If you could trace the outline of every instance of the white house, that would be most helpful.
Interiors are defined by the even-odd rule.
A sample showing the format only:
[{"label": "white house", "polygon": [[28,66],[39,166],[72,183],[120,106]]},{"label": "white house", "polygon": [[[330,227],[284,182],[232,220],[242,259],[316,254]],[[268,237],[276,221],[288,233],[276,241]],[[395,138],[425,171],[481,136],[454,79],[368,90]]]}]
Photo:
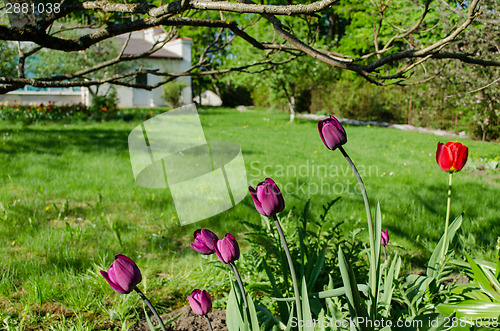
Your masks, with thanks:
[{"label": "white house", "polygon": [[[29,86],[0,96],[0,102],[19,103],[27,104],[32,103],[47,103],[51,101],[60,104],[82,103],[87,105],[91,105],[91,96],[88,89],[79,87],[67,88],[54,88],[40,89]],[[181,72],[191,67],[191,50],[192,40],[188,38],[180,38],[169,42],[160,49],[141,60],[144,69],[158,69],[163,72]],[[151,91],[133,88],[116,86],[120,107],[153,107],[166,105],[163,95],[163,88],[159,87]],[[147,51],[159,40],[165,36],[162,28],[151,28],[151,29],[133,32],[124,51],[124,55],[137,55]],[[182,92],[181,98],[183,105],[192,103],[191,77],[181,77],[176,80],[186,82],[186,86]],[[161,81],[161,77],[147,74],[135,76],[136,83],[146,84],[154,84]],[[115,37],[123,46],[129,34]],[[105,87],[100,90],[107,90]]]}]

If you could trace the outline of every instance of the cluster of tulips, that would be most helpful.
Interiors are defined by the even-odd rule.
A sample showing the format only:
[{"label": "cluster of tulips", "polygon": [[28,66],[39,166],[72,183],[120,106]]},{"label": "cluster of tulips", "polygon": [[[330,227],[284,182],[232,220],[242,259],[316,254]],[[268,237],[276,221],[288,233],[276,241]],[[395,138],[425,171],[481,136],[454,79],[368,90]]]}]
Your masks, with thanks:
[{"label": "cluster of tulips", "polygon": [[[273,220],[283,246],[293,284],[296,317],[300,320],[302,317],[300,284],[297,280],[292,257],[277,215],[286,207],[281,191],[271,178],[267,178],[255,187],[249,187],[249,191],[257,210],[260,214]],[[204,255],[216,254],[220,261],[228,266],[234,275],[239,288],[245,312],[249,306],[242,281],[235,263],[240,258],[240,251],[238,243],[234,236],[228,232],[221,240],[214,232],[203,228],[195,231],[193,235],[194,239],[190,246],[197,252]],[[136,291],[150,308],[157,319],[161,329],[165,330],[163,323],[151,303],[137,287],[142,279],[141,272],[135,263],[125,255],[117,255],[114,261],[107,272],[101,271],[103,277],[116,292],[126,294]],[[371,243],[375,242],[373,225],[371,219],[371,214],[366,191],[358,171],[342,146],[347,142],[347,136],[344,128],[333,116],[318,123],[319,134],[326,147],[331,150],[339,149],[344,156],[356,175],[365,203],[368,221],[368,228]],[[449,222],[452,174],[461,170],[467,161],[468,151],[467,147],[458,142],[449,142],[445,144],[439,143],[436,154],[436,161],[440,168],[450,174],[449,180],[448,203],[445,230],[445,238],[448,230]],[[212,310],[212,299],[206,290],[195,289],[187,298],[194,313],[205,317],[210,330],[212,330],[211,324],[207,314]],[[389,242],[389,235],[387,230],[378,232],[379,244],[385,247]],[[374,264],[380,263],[376,256],[374,245],[370,245],[370,262]],[[376,298],[378,284],[371,283],[371,290]],[[445,246],[443,245],[443,255]],[[375,274],[372,279],[376,279]]]}]

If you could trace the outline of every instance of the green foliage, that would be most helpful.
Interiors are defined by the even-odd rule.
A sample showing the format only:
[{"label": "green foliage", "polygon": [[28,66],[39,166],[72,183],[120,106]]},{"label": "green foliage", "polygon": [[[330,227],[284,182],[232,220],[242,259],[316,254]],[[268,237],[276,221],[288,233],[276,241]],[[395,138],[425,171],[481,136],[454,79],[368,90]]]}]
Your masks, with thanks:
[{"label": "green foliage", "polygon": [[172,108],[176,108],[180,106],[181,104],[181,93],[183,89],[188,85],[184,82],[173,81],[164,85],[163,84],[163,88],[164,98],[167,104]]},{"label": "green foliage", "polygon": [[[0,75],[6,77],[11,77],[15,76],[16,72],[16,61],[18,60],[18,56],[16,50],[12,44],[6,41],[1,40],[0,43],[0,57],[3,59],[2,64],[0,67]],[[9,60],[6,59],[11,59]]]},{"label": "green foliage", "polygon": [[90,110],[98,120],[103,119],[107,120],[111,119],[115,117],[118,110],[117,106],[118,102],[117,92],[114,87],[110,87],[106,94],[102,95],[92,95],[92,103],[90,107]]},{"label": "green foliage", "polygon": [[[299,279],[305,278],[308,293],[321,292],[325,283],[330,277],[336,280],[336,284],[341,284],[341,275],[337,267],[338,263],[338,258],[334,251],[339,247],[343,247],[361,280],[366,279],[362,276],[367,267],[366,263],[360,256],[363,249],[360,241],[356,240],[355,233],[352,238],[347,238],[342,234],[341,227],[343,222],[337,222],[329,216],[329,211],[340,198],[337,198],[324,206],[321,215],[316,216],[309,211],[310,206],[308,201],[301,213],[292,212],[280,220],[287,240],[291,255],[295,259],[294,266]],[[283,253],[280,241],[273,224],[268,219],[263,217],[260,224],[242,222],[250,231],[245,235],[251,246],[246,258],[246,263],[241,265],[243,269],[250,277],[247,288],[254,297],[258,296],[263,304],[278,311],[281,323],[286,324],[289,319],[289,313],[290,307],[281,298],[294,295],[287,263]],[[320,303],[316,297],[310,303],[317,308]],[[320,311],[315,308],[315,316]],[[269,298],[276,298],[276,300],[269,300]]]},{"label": "green foliage", "polygon": [[[69,75],[75,72],[90,68],[104,61],[114,59],[120,48],[120,43],[116,40],[107,40],[99,43],[82,52],[67,52],[55,50],[41,50],[33,56],[29,57],[26,66],[30,77],[48,77],[60,75]],[[122,72],[136,65],[133,61],[131,62],[121,62],[105,68],[90,72],[85,76],[102,79]],[[68,37],[75,37],[75,33],[70,30],[60,34]]]},{"label": "green foliage", "polygon": [[89,109],[85,105],[79,104],[56,106],[54,102],[49,102],[48,105],[42,104],[30,104],[26,105],[18,104],[10,104],[7,102],[0,106],[0,121],[19,122],[27,125],[42,121],[50,121],[54,122],[63,121],[68,122],[72,120],[81,120],[89,117],[90,115]]},{"label": "green foliage", "polygon": [[466,262],[460,261],[453,261],[458,266],[464,269],[466,274],[471,281],[467,284],[461,284],[453,286],[453,293],[456,295],[448,302],[440,304],[435,308],[447,315],[455,314],[457,318],[461,318],[462,321],[466,321],[470,325],[476,325],[497,327],[500,307],[500,281],[499,272],[500,260],[497,256],[497,262],[493,263],[488,261],[480,260],[475,261],[466,253]]},{"label": "green foliage", "polygon": [[404,122],[407,117],[404,110],[408,102],[407,94],[408,90],[399,87],[389,88],[378,87],[358,77],[351,73],[342,73],[339,79],[319,89],[313,90],[311,109],[312,112],[322,111],[331,114],[342,117],[360,120],[399,123]]},{"label": "green foliage", "polygon": [[[245,231],[238,220],[262,224],[250,197],[230,210],[205,221],[183,227],[178,225],[174,206],[169,191],[153,191],[136,186],[131,176],[127,142],[128,133],[146,118],[167,110],[146,108],[120,110],[134,116],[131,121],[39,123],[26,127],[16,122],[0,121],[0,219],[0,319],[12,329],[34,328],[70,330],[73,325],[97,329],[116,329],[122,325],[117,311],[137,321],[144,318],[142,304],[133,297],[113,293],[98,271],[108,269],[115,253],[123,253],[134,259],[143,273],[143,285],[162,314],[187,304],[186,298],[193,288],[206,288],[214,297],[214,308],[225,309],[225,297],[230,290],[226,272],[222,272],[216,256],[203,257],[193,253],[188,244],[196,227],[209,227],[218,233],[230,232],[240,239]],[[282,224],[296,256],[296,271],[301,269],[300,244],[297,227],[302,228],[302,212],[308,199],[313,200],[308,211],[306,232],[318,233],[317,221],[322,227],[320,238],[304,236],[306,247],[311,247],[305,259],[304,272],[315,269],[327,236],[338,230],[345,240],[342,248],[356,273],[361,297],[366,298],[366,259],[354,259],[366,234],[364,214],[359,212],[361,202],[352,185],[353,177],[342,177],[341,156],[326,150],[318,136],[316,122],[300,120],[290,124],[287,115],[260,109],[250,112],[239,112],[233,109],[212,108],[199,111],[207,140],[228,140],[239,144],[244,153],[248,179],[252,186],[266,176],[273,177],[286,192],[286,211],[295,207],[290,216],[284,215]],[[392,233],[387,256],[401,255],[401,275],[421,270],[440,238],[445,208],[441,204],[428,202],[446,199],[446,178],[435,162],[436,143],[444,138],[432,135],[382,128],[347,126],[349,140],[346,146],[353,159],[366,167],[364,181],[371,193],[384,202],[383,226]],[[461,244],[477,258],[491,257],[499,231],[497,205],[500,184],[496,174],[464,169],[457,178],[453,196],[452,215],[466,211],[462,231],[457,233]],[[347,306],[336,260],[337,247],[329,243],[323,267],[312,290],[307,288],[313,316],[322,316],[314,308],[318,298],[325,303],[324,315],[343,319]],[[265,271],[253,269],[251,274],[241,273],[245,283],[251,285],[252,298],[282,315],[277,302],[264,296],[275,296]],[[470,157],[496,157],[500,152],[498,144],[459,139],[469,146]],[[321,224],[322,205],[328,203],[336,194],[314,190],[314,185],[338,185],[343,187],[342,196]],[[401,316],[408,311],[403,295],[402,277],[394,277],[393,316]],[[428,309],[435,286],[422,283],[423,298],[408,292],[408,299],[423,302],[417,309]],[[272,255],[273,274],[279,287],[284,283],[278,256]],[[240,241],[242,249],[242,266],[252,262],[251,245]],[[40,315],[34,283],[35,279],[42,291],[44,303]],[[310,173],[316,164],[332,165],[327,174]],[[258,319],[273,318],[257,304]],[[279,169],[280,164],[298,170],[296,174]],[[377,164],[377,171],[368,171],[371,164]],[[115,236],[118,228],[122,244]],[[56,309],[61,315],[52,314],[50,309]],[[328,297],[326,290],[337,291]]]},{"label": "green foliage", "polygon": [[249,106],[253,105],[253,101],[252,101],[249,89],[243,86],[223,85],[223,88],[221,92],[221,97],[224,107],[236,107],[241,105],[245,106]]},{"label": "green foliage", "polygon": [[75,123],[81,121],[122,120],[128,122],[135,120],[146,120],[158,114],[168,110],[168,108],[140,108],[118,109],[116,106],[116,98],[112,96],[99,96],[94,99],[94,105],[88,108],[82,104],[77,104],[57,105],[53,102],[49,101],[48,105],[32,103],[27,105],[19,104],[10,104],[6,102],[0,105],[0,121],[13,123],[18,122],[28,125],[35,124],[41,122],[56,122]]}]

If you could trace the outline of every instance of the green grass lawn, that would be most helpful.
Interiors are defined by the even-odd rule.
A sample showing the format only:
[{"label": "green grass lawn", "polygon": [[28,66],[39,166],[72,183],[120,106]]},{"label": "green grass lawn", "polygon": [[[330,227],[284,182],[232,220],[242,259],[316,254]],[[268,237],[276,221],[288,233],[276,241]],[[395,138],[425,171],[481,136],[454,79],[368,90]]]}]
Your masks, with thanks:
[{"label": "green grass lawn", "polygon": [[[127,136],[140,122],[83,122],[76,124],[40,124],[26,127],[0,122],[0,321],[11,327],[52,328],[66,330],[70,324],[82,329],[109,328],[141,316],[141,310],[130,309],[131,306],[141,307],[136,295],[120,295],[114,292],[99,274],[99,270],[107,270],[115,254],[122,253],[134,259],[143,272],[144,280],[140,285],[162,312],[187,304],[186,296],[195,288],[204,288],[222,297],[226,272],[216,263],[209,263],[189,247],[193,231],[200,227],[211,228],[220,235],[230,231],[238,238],[246,232],[239,221],[258,222],[259,216],[249,195],[236,207],[206,220],[186,226],[179,225],[169,190],[147,189],[135,185],[128,153]],[[320,213],[321,206],[338,196],[342,196],[329,215],[335,221],[344,221],[345,232],[366,227],[363,203],[355,179],[340,152],[327,150],[319,137],[315,122],[302,120],[288,124],[288,115],[263,111],[240,112],[231,109],[214,108],[199,111],[207,140],[224,140],[240,144],[244,156],[249,184],[253,185],[271,176],[283,191],[287,209],[301,209],[310,198],[313,213]],[[412,268],[421,268],[444,230],[448,176],[435,163],[436,142],[452,140],[432,135],[385,128],[347,126],[348,142],[344,147],[360,170],[373,205],[380,200],[383,216],[383,228],[389,229],[392,250],[397,250],[413,263]],[[498,170],[475,171],[465,169],[454,175],[452,210],[452,219],[464,211],[465,217],[460,234],[461,247],[477,256],[494,256],[497,238],[500,234],[500,175]],[[469,159],[493,158],[500,154],[500,145],[459,139],[469,147]],[[224,300],[217,300],[216,306],[224,307]]]}]

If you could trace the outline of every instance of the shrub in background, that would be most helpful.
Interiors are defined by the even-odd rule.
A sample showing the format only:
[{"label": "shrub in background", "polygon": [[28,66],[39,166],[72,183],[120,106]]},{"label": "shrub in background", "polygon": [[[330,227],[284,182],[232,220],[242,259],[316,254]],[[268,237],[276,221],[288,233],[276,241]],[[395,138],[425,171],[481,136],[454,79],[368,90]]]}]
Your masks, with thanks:
[{"label": "shrub in background", "polygon": [[230,84],[225,86],[221,92],[221,98],[225,107],[236,107],[240,105],[249,106],[253,105],[253,102],[250,91],[247,87],[243,86],[235,86]]},{"label": "shrub in background", "polygon": [[105,95],[97,95],[93,96],[91,105],[90,110],[94,117],[99,120],[109,120],[114,117],[118,110],[118,100],[116,88],[111,87]]},{"label": "shrub in background", "polygon": [[187,85],[187,83],[183,82],[174,81],[163,85],[163,89],[164,97],[165,101],[170,107],[175,108],[179,107],[181,104],[181,95],[182,91]]},{"label": "shrub in background", "polygon": [[81,120],[89,117],[90,113],[87,107],[81,103],[77,104],[70,104],[58,106],[53,101],[49,101],[47,105],[43,103],[37,104],[30,103],[32,104],[23,105],[22,103],[18,104],[10,104],[7,102],[0,104],[0,120],[5,121],[22,122],[23,124],[28,125],[40,121],[69,121],[73,119]]}]

